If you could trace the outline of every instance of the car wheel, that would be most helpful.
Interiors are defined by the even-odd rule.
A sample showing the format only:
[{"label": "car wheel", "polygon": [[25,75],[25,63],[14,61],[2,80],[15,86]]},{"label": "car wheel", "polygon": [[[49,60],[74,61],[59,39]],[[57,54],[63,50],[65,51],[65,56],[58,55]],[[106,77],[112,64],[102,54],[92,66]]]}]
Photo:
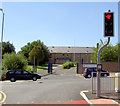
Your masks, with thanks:
[{"label": "car wheel", "polygon": [[104,77],[107,77],[107,74],[104,74]]},{"label": "car wheel", "polygon": [[16,81],[14,77],[13,76],[10,80],[11,82],[15,82]]},{"label": "car wheel", "polygon": [[89,73],[88,78],[91,78],[91,75]]},{"label": "car wheel", "polygon": [[33,81],[36,81],[38,79],[35,77],[33,77]]}]

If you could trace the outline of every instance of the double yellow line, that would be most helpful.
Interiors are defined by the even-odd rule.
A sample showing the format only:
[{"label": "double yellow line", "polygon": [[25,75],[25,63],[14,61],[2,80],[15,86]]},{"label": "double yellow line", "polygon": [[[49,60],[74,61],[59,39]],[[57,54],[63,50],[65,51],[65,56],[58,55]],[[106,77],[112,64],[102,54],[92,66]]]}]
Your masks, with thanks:
[{"label": "double yellow line", "polygon": [[1,103],[5,102],[6,98],[6,94],[4,92],[0,91],[0,103]]}]

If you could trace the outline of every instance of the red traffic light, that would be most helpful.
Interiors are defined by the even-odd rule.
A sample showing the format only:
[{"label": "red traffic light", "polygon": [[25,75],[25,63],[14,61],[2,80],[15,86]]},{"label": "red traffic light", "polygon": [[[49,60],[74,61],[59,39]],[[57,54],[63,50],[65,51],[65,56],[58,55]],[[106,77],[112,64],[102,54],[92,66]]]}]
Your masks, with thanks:
[{"label": "red traffic light", "polygon": [[107,17],[108,20],[109,18],[110,20],[111,16],[109,13],[106,17]]}]

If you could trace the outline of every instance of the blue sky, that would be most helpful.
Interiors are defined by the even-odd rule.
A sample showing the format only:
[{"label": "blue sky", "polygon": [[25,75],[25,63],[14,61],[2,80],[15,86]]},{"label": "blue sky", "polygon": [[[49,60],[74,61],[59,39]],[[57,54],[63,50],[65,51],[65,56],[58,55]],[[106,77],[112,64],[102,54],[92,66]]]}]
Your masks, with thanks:
[{"label": "blue sky", "polygon": [[114,46],[118,41],[118,3],[116,2],[44,2],[16,2],[18,3],[12,2],[6,2],[2,3],[2,5],[3,10],[4,8],[5,18],[4,37],[4,41],[10,41],[15,46],[17,53],[20,49],[20,48],[27,44],[29,42],[31,42],[35,40],[39,40],[43,41],[46,46],[70,46],[91,47],[95,47],[97,42],[99,42],[101,38],[104,42],[108,39],[104,37],[104,12],[107,12],[110,8],[115,14],[115,20],[114,18],[115,24],[115,36],[111,38],[111,42]]}]

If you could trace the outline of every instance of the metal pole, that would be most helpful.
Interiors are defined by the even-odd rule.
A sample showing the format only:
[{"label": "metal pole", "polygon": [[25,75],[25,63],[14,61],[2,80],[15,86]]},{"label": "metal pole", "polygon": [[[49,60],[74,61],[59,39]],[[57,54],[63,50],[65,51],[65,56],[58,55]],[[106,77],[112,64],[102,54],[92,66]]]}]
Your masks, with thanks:
[{"label": "metal pole", "polygon": [[[100,90],[101,92],[100,87],[100,72],[97,71],[97,96],[99,99],[100,95]],[[98,54],[98,62],[96,63],[100,64],[100,53],[102,49],[106,47],[109,43],[110,41],[110,37],[108,37],[108,41],[104,46],[99,49]]]},{"label": "metal pole", "polygon": [[35,55],[34,58],[34,71],[33,71],[35,74]]},{"label": "metal pole", "polygon": [[91,87],[92,91],[92,95],[93,93],[93,71],[92,74],[92,85]]},{"label": "metal pole", "polygon": [[2,28],[1,39],[1,43],[0,56],[0,78],[1,80],[1,76],[2,64],[2,48],[3,36],[4,24],[4,14],[2,9],[0,9],[2,11],[3,15],[2,24]]}]

